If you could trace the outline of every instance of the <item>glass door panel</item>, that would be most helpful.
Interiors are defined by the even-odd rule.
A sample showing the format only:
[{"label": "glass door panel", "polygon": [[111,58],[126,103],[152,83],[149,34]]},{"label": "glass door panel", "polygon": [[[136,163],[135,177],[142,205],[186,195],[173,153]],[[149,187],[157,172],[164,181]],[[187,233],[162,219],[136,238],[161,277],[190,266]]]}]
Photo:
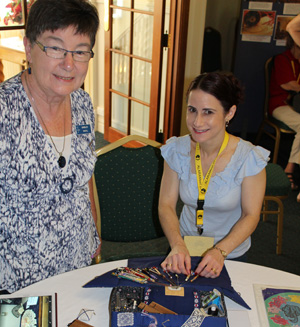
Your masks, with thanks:
[{"label": "glass door panel", "polygon": [[112,89],[128,95],[129,77],[129,57],[127,56],[121,55],[117,53],[112,53]]},{"label": "glass door panel", "polygon": [[148,137],[149,125],[149,107],[133,101],[131,103],[131,112],[132,112],[131,116],[130,135],[140,135],[146,137]]},{"label": "glass door panel", "polygon": [[125,11],[120,9],[114,9],[113,12],[113,17],[112,38],[112,47],[117,50],[128,53],[130,53],[130,22],[131,16],[129,11]]},{"label": "glass door panel", "polygon": [[[134,29],[133,38],[133,54],[145,58],[150,59],[152,58],[152,54],[153,22],[153,16],[136,13],[134,13],[134,22],[133,31]],[[140,32],[143,31],[143,33]]]},{"label": "glass door panel", "polygon": [[111,95],[112,105],[112,115],[111,126],[116,129],[122,132],[123,133],[127,134],[128,116],[128,100],[125,98],[116,94],[112,93]]},{"label": "glass door panel", "polygon": [[142,10],[146,11],[150,11],[153,12],[154,10],[154,0],[135,0],[134,3],[134,9]]},{"label": "glass door panel", "polygon": [[113,5],[117,6],[130,8],[131,6],[131,0],[113,0]]},{"label": "glass door panel", "polygon": [[151,63],[150,63],[136,59],[133,59],[132,64],[132,97],[133,97],[147,103],[150,103],[151,79],[151,67],[152,67]]}]

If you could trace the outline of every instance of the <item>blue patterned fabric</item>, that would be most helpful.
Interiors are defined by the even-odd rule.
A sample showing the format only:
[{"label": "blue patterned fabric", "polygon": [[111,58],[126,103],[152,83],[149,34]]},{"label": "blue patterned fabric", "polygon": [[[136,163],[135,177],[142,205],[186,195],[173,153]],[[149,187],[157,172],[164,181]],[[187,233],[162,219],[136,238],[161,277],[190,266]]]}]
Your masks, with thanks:
[{"label": "blue patterned fabric", "polygon": [[[0,272],[0,288],[13,292],[30,284],[54,275],[89,265],[91,261],[91,256],[95,251],[99,243],[96,228],[93,220],[90,206],[88,182],[92,175],[96,159],[94,151],[94,116],[91,101],[87,93],[80,89],[71,94],[72,118],[72,129],[71,152],[66,169],[61,169],[58,165],[55,150],[45,134],[35,115],[21,82],[20,74],[0,85]],[[92,133],[76,135],[76,125],[90,125]]]},{"label": "blue patterned fabric", "polygon": [[[114,312],[110,306],[111,320],[111,327],[123,327],[136,326],[134,327],[156,326],[154,322],[157,321],[157,326],[174,327],[183,327],[184,322],[186,327],[199,327],[199,319],[192,319],[194,309],[199,309],[199,295],[200,291],[211,291],[216,288],[227,297],[249,310],[250,308],[247,304],[232,286],[230,277],[225,266],[224,266],[219,277],[215,278],[209,278],[199,277],[192,283],[184,283],[184,296],[165,296],[165,287],[152,284],[153,283],[141,284],[126,279],[118,278],[111,274],[117,270],[114,269],[96,277],[82,287],[88,288],[103,287],[117,287],[122,286],[145,287],[144,298],[144,302],[149,305],[153,301],[179,314],[178,315],[164,314],[150,314],[146,315],[140,312]],[[146,258],[137,258],[128,260],[128,267],[132,268],[159,267],[165,257],[148,257]],[[205,318],[201,327],[223,327],[227,326],[227,311],[225,307],[225,317],[209,317]],[[202,257],[191,257],[193,270],[199,263]]]},{"label": "blue patterned fabric", "polygon": [[[204,209],[204,219],[203,232],[202,236],[213,237],[215,244],[225,237],[240,218],[242,213],[241,202],[241,192],[243,179],[248,176],[252,176],[258,174],[267,165],[268,157],[270,152],[261,147],[252,145],[251,143],[240,139],[235,151],[225,169],[211,177],[205,198]],[[190,135],[180,137],[173,137],[167,141],[167,144],[161,147],[161,151],[162,155],[172,170],[176,172],[180,181],[179,191],[181,199],[184,205],[180,218],[180,229],[182,236],[189,235],[199,236],[195,217],[198,194],[197,176],[191,172],[190,143],[191,145]],[[249,236],[245,241],[228,255],[230,259],[242,256],[249,249],[251,244]]]},{"label": "blue patterned fabric", "polygon": [[[221,291],[226,296],[246,308],[251,309],[248,305],[234,289],[231,284],[231,280],[225,265],[224,265],[219,277],[215,278],[210,278],[200,277],[196,279],[193,283],[185,283],[184,286],[186,288],[195,288],[207,291],[211,290],[215,288]],[[137,284],[136,282],[120,278],[118,278],[111,273],[117,269],[114,269],[96,277],[83,286],[84,288],[103,287],[132,286],[139,286],[142,284]],[[164,257],[148,257],[146,258],[139,258],[129,259],[127,266],[131,268],[160,267],[161,262],[164,260]],[[202,258],[200,257],[191,257],[192,270],[194,270],[199,263]],[[142,285],[148,285],[147,283]]]}]

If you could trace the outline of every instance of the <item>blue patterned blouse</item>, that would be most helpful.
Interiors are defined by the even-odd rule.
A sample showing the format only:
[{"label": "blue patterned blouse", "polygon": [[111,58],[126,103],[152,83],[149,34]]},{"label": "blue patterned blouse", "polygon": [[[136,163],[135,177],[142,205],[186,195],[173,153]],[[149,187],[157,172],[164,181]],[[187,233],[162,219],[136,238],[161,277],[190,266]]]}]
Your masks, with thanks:
[{"label": "blue patterned blouse", "polygon": [[[58,166],[56,153],[51,143],[45,134],[35,115],[21,81],[21,73],[0,85],[0,273],[0,290],[5,289],[12,292],[38,281],[54,275],[89,265],[91,261],[91,256],[99,246],[99,240],[91,211],[88,182],[92,175],[96,159],[94,151],[95,142],[94,133],[94,117],[92,103],[87,93],[80,89],[71,94],[72,127],[71,153],[66,169],[62,169]],[[90,133],[78,134],[76,129],[82,125],[90,125]]]}]

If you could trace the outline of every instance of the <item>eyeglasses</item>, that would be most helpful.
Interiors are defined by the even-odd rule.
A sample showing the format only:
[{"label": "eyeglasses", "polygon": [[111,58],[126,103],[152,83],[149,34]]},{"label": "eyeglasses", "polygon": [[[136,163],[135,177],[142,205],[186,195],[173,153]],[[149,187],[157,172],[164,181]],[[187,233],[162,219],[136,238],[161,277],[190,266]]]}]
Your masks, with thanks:
[{"label": "eyeglasses", "polygon": [[69,51],[70,54],[71,52],[74,61],[83,62],[87,62],[92,58],[94,57],[94,53],[92,50],[88,51],[72,51],[64,49],[57,47],[44,46],[43,44],[38,41],[34,41],[44,53],[45,52],[47,56],[52,58],[59,59],[64,59]]}]

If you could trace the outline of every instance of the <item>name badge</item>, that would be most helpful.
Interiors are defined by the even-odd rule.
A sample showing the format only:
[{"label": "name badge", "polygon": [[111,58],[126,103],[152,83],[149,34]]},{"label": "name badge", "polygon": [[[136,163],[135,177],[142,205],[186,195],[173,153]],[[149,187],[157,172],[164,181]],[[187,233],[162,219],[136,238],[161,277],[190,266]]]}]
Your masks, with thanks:
[{"label": "name badge", "polygon": [[76,125],[76,131],[78,135],[81,134],[87,134],[91,133],[91,129],[90,125],[86,124],[88,125]]}]

